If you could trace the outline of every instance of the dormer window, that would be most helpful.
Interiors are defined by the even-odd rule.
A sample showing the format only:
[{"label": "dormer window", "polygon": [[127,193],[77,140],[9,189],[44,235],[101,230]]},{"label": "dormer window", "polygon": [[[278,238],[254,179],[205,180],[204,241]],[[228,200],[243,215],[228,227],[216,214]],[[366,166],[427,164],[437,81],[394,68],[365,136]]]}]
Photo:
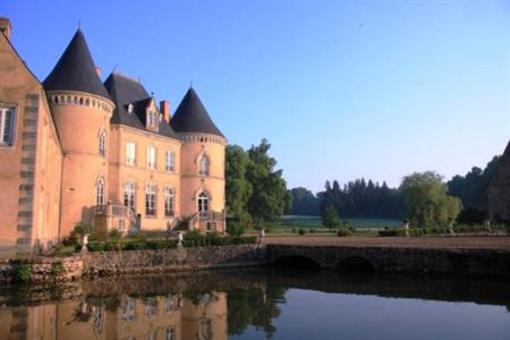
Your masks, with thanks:
[{"label": "dormer window", "polygon": [[158,131],[159,127],[159,121],[158,117],[159,113],[155,111],[147,111],[146,122],[147,122],[146,127],[148,130],[157,131]]},{"label": "dormer window", "polygon": [[134,108],[133,104],[129,103],[127,109],[128,113],[131,113],[129,114],[133,113]]}]

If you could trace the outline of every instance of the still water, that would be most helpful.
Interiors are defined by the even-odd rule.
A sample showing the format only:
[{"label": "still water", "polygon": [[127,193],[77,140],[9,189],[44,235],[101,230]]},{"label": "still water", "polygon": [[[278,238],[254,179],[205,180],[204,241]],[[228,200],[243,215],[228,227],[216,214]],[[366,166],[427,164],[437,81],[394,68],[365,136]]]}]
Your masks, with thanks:
[{"label": "still water", "polygon": [[182,275],[123,277],[70,284],[64,287],[38,290],[0,288],[0,339],[173,339],[361,339],[435,339],[472,340],[510,339],[510,283],[500,281],[426,279],[395,276],[349,275],[330,272],[301,272],[270,269],[202,273]]}]

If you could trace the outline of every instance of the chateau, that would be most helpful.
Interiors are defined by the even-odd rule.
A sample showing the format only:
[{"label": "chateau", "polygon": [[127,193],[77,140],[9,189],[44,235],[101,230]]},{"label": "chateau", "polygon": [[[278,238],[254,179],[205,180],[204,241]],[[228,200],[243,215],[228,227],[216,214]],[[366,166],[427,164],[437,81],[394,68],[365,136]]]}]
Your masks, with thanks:
[{"label": "chateau", "polygon": [[82,31],[77,31],[53,69],[42,83],[31,72],[10,42],[11,26],[9,19],[1,18],[0,23],[0,148],[0,248],[4,250],[44,248],[57,242],[70,233],[77,222],[91,223],[98,230],[106,232],[114,228],[124,232],[133,230],[164,231],[173,229],[182,221],[186,221],[185,228],[223,232],[225,227],[225,192],[224,163],[226,139],[213,122],[194,89],[189,89],[172,116],[169,101],[157,102],[138,81],[114,71],[102,83]]}]

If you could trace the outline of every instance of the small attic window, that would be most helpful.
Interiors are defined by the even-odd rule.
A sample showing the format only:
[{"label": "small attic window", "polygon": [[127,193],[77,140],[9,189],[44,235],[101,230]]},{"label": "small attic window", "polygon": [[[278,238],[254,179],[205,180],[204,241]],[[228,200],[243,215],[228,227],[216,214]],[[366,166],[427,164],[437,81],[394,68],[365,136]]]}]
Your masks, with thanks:
[{"label": "small attic window", "polygon": [[132,113],[134,108],[133,105],[134,104],[129,103],[127,109],[128,113]]}]

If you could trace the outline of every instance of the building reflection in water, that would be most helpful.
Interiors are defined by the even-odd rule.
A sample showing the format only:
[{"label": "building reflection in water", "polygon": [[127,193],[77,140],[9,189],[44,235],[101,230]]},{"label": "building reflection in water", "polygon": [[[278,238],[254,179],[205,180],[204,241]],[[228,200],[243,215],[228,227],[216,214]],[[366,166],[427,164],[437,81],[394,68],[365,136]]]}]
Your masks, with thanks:
[{"label": "building reflection in water", "polygon": [[90,339],[161,340],[177,340],[184,339],[216,340],[227,339],[227,308],[226,293],[213,292],[202,294],[188,298],[178,295],[135,297],[124,295],[117,299],[96,303],[92,301],[68,301],[51,304],[36,306],[13,307],[9,309],[0,309],[0,334],[7,339],[35,339],[46,340],[61,339],[86,340]]}]

